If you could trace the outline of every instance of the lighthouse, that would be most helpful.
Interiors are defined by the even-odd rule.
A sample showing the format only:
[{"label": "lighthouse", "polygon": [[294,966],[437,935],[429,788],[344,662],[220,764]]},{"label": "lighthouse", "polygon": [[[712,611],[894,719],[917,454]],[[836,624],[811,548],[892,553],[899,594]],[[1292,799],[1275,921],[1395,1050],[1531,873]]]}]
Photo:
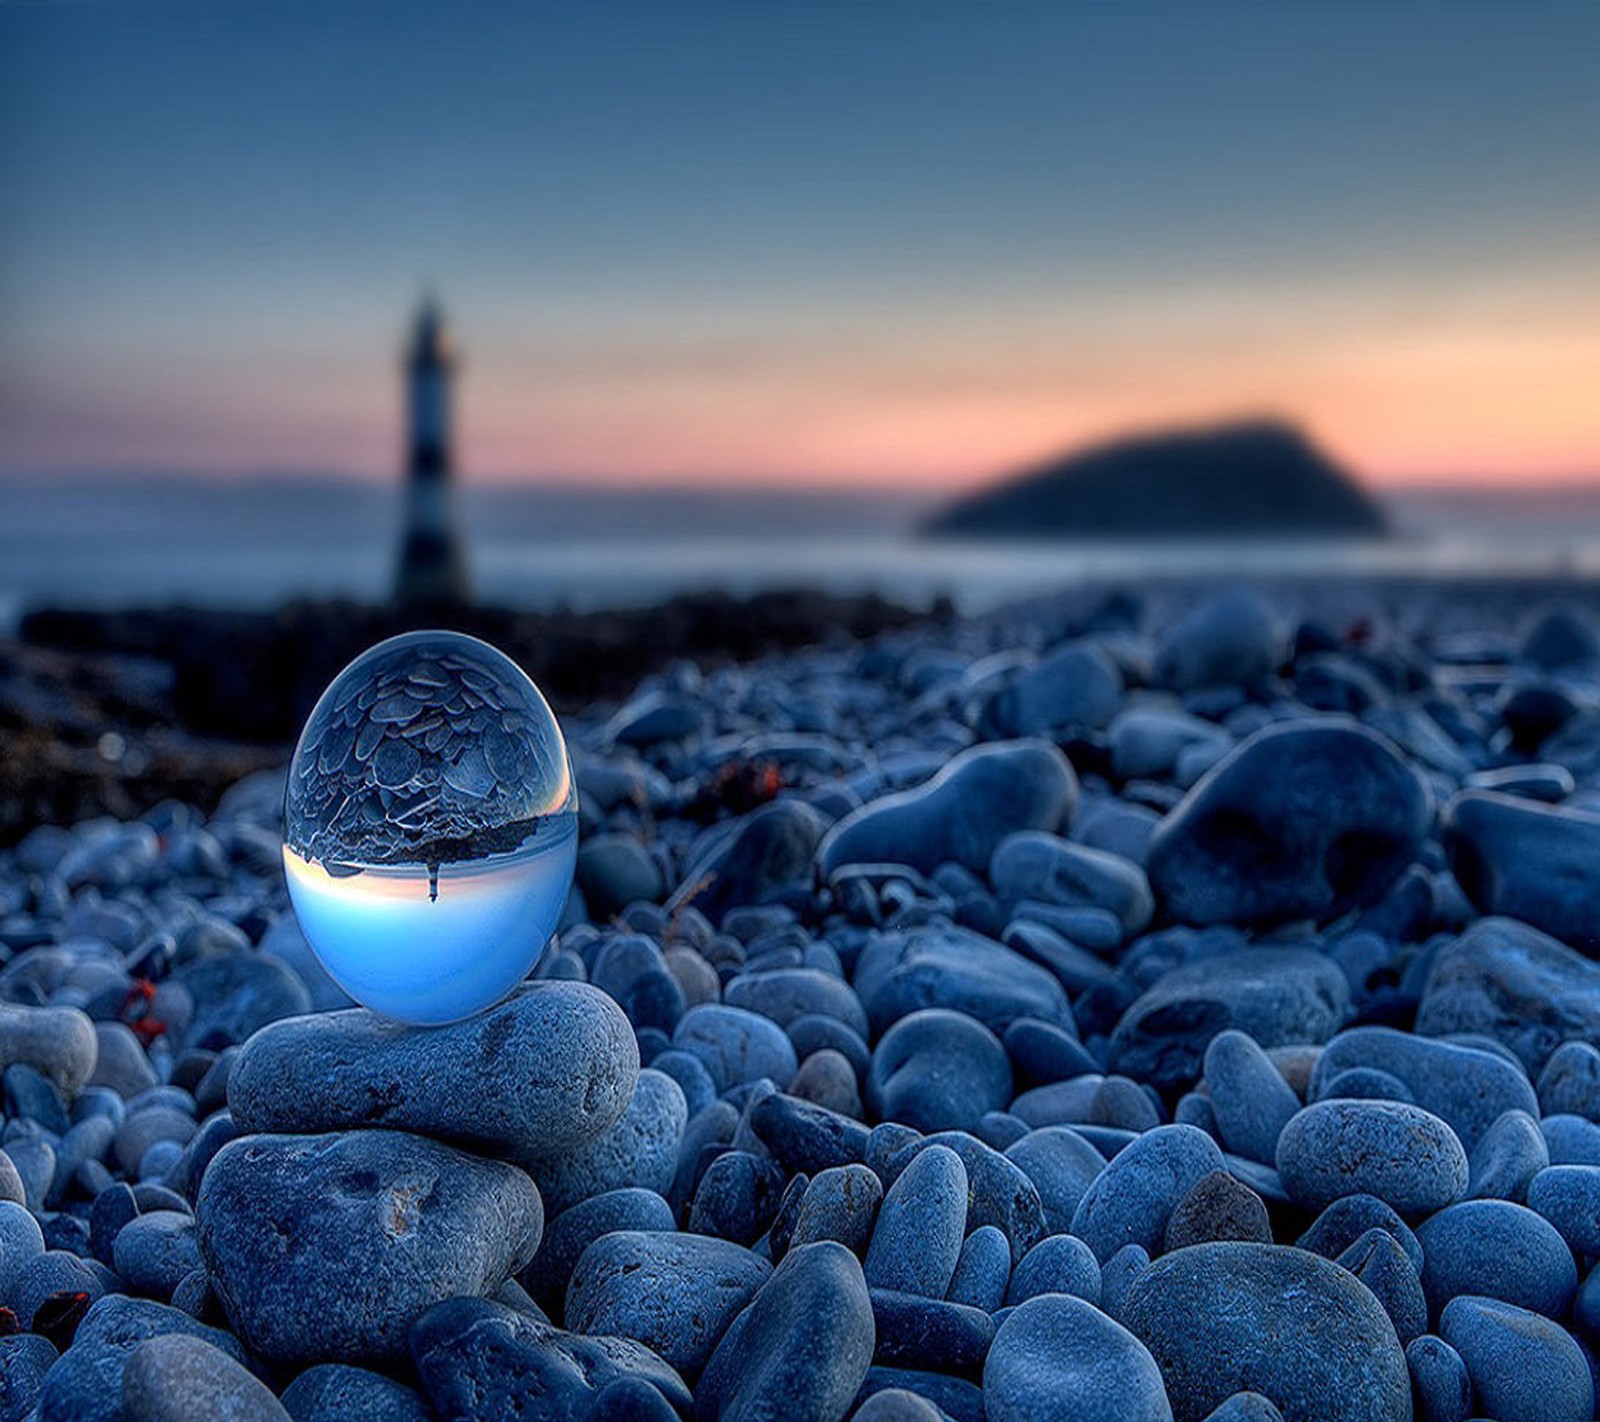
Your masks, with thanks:
[{"label": "lighthouse", "polygon": [[466,568],[454,517],[451,386],[458,357],[437,301],[430,294],[422,303],[403,362],[406,402],[408,451],[405,502],[405,523],[395,587],[395,601],[404,610],[448,609],[468,601]]}]

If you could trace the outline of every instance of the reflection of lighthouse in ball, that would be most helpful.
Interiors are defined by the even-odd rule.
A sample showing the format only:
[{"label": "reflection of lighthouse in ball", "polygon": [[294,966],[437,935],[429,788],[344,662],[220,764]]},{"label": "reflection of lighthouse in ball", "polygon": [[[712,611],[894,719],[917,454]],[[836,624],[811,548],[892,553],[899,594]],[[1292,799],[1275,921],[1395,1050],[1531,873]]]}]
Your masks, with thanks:
[{"label": "reflection of lighthouse in ball", "polygon": [[352,662],[319,699],[297,746],[289,774],[284,855],[290,893],[301,927],[331,975],[357,1002],[415,1024],[451,1021],[493,1004],[528,973],[558,920],[573,877],[577,845],[577,797],[560,728],[534,685],[508,658],[480,641],[450,632],[418,632],[383,642]]}]

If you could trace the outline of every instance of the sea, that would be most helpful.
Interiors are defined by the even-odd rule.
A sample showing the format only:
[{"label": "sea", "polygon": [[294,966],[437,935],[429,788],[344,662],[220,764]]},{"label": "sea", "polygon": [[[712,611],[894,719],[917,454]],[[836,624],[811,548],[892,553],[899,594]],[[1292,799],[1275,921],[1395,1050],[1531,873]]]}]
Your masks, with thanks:
[{"label": "sea", "polygon": [[[739,593],[813,587],[844,593],[873,591],[918,608],[944,596],[968,614],[1079,585],[1158,577],[1397,576],[1446,578],[1600,577],[1600,487],[1597,483],[1555,490],[1460,489],[1407,491],[1386,497],[1395,535],[1383,540],[953,541],[918,538],[916,526],[940,501],[927,493],[783,489],[633,489],[574,485],[461,487],[457,508],[478,599],[539,610],[638,606],[678,593],[715,589]],[[205,480],[186,476],[10,477],[0,483],[0,632],[36,606],[267,608],[296,598],[381,600],[391,584],[400,519],[399,486],[347,479],[285,475]]]}]

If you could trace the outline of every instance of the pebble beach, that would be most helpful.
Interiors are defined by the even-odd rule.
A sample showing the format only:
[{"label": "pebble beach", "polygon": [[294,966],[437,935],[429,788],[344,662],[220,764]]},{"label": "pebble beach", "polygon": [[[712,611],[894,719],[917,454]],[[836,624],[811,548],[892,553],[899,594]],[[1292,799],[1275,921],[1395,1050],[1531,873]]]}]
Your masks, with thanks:
[{"label": "pebble beach", "polygon": [[621,695],[560,716],[578,787],[580,836],[574,891],[532,976],[499,1005],[443,1028],[412,1028],[353,1005],[321,966],[290,910],[282,861],[284,771],[244,778],[209,812],[171,800],[138,817],[36,827],[0,855],[0,1422],[500,1422],[847,1422],[1586,1422],[1595,1416],[1600,1306],[1600,632],[1591,595],[1350,583],[1334,589],[1200,586],[1049,599],[721,665],[676,661]]}]

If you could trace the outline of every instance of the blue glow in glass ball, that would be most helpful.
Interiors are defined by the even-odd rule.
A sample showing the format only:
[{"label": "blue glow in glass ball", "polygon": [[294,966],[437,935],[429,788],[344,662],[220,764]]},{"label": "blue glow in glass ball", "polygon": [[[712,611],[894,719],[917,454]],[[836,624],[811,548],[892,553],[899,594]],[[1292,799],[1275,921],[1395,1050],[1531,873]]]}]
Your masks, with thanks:
[{"label": "blue glow in glass ball", "polygon": [[290,766],[286,802],[284,858],[291,900],[304,933],[328,973],[357,1003],[414,1024],[438,1024],[463,1018],[498,1002],[536,963],[562,911],[573,878],[578,840],[578,798],[561,729],[535,684],[506,656],[482,641],[454,632],[428,630],[387,639],[359,656],[327,688],[306,723]]}]

